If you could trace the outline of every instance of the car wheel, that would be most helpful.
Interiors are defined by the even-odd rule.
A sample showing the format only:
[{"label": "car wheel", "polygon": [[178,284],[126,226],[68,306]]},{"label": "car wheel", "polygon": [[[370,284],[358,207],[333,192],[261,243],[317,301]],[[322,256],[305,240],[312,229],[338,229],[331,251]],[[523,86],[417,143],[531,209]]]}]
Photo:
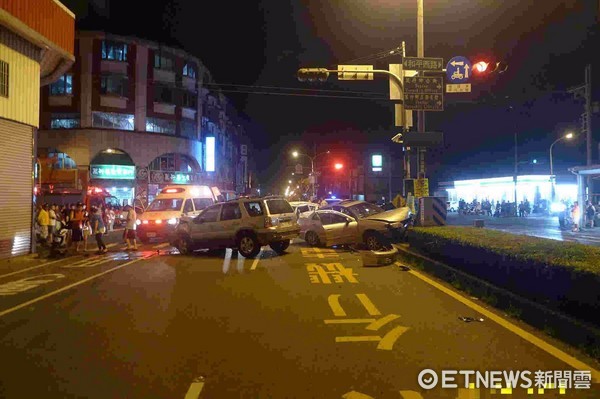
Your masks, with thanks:
[{"label": "car wheel", "polygon": [[381,240],[379,235],[376,233],[372,232],[365,234],[365,238],[364,240],[366,245],[369,250],[374,251],[382,248],[383,246],[382,240]]},{"label": "car wheel", "polygon": [[277,253],[280,254],[284,253],[287,248],[288,248],[290,244],[289,240],[285,241],[280,241],[274,242],[269,244],[272,249]]},{"label": "car wheel", "polygon": [[319,246],[320,245],[320,241],[318,236],[315,232],[311,231],[308,231],[305,236],[305,240],[310,246],[315,247]]},{"label": "car wheel", "polygon": [[247,258],[253,258],[257,256],[261,248],[259,243],[257,239],[253,234],[248,233],[244,233],[239,236],[237,243],[237,248],[239,253],[243,256]]},{"label": "car wheel", "polygon": [[177,240],[176,245],[175,245],[181,255],[187,255],[191,254],[192,250],[192,246],[191,241],[189,237],[184,235],[181,235]]}]

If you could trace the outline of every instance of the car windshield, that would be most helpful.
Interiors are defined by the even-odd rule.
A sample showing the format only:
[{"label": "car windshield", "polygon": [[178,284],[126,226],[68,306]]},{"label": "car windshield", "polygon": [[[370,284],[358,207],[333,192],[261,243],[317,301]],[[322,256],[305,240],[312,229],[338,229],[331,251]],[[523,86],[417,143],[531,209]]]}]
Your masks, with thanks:
[{"label": "car windshield", "polygon": [[349,207],[353,214],[357,215],[359,218],[363,218],[383,212],[385,211],[378,206],[374,204],[367,203],[366,201],[362,203],[356,204]]},{"label": "car windshield", "polygon": [[174,198],[170,199],[155,199],[148,208],[147,211],[179,211],[181,208],[183,202],[183,198]]}]

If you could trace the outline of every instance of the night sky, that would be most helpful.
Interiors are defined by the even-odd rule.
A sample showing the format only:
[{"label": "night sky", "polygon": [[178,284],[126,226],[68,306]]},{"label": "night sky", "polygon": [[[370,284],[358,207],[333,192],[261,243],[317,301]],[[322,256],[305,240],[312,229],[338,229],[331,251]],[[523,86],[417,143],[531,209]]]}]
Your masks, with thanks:
[{"label": "night sky", "polygon": [[[363,62],[354,60],[397,48],[404,39],[408,55],[416,56],[416,0],[276,0],[220,2],[172,0],[148,9],[148,1],[111,1],[107,10],[105,0],[98,0],[82,5],[79,0],[64,0],[65,4],[79,14],[78,29],[101,29],[109,32],[146,38],[184,49],[200,58],[237,108],[256,124],[250,133],[255,143],[255,158],[261,184],[268,184],[288,162],[290,149],[332,149],[342,155],[362,143],[396,147],[389,139],[397,132],[393,125],[393,107],[387,99],[388,79],[381,76],[370,82],[339,81],[334,77],[321,84],[299,83],[295,74],[299,67],[334,67],[338,64],[371,64],[381,70],[401,61],[393,56]],[[472,59],[503,60],[509,64],[507,72],[474,83],[471,94],[445,94],[445,112],[427,112],[426,130],[445,132],[445,145],[428,152],[428,176],[435,181],[513,174],[514,132],[519,132],[519,161],[538,159],[538,165],[523,165],[523,172],[549,173],[548,150],[551,143],[568,129],[579,131],[584,102],[565,91],[569,88],[584,84],[584,65],[592,63],[593,101],[598,101],[600,82],[600,46],[598,1],[514,0],[425,0],[425,56],[444,58],[444,63],[454,56],[461,55]],[[585,139],[581,134],[574,142],[557,144],[554,148],[555,174],[568,174],[567,167],[585,164]],[[596,113],[592,121],[595,143],[593,157],[597,162],[600,119]],[[351,96],[344,99],[331,96]]]}]

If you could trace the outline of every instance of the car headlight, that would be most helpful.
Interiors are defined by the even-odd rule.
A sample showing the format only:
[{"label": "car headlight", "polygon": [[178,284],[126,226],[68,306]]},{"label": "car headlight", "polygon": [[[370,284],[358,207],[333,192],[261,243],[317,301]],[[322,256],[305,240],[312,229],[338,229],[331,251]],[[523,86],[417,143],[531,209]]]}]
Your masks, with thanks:
[{"label": "car headlight", "polygon": [[136,225],[140,225],[141,224],[141,220],[139,219],[136,220]]},{"label": "car headlight", "polygon": [[178,219],[176,218],[172,218],[167,221],[167,223],[170,225],[176,225],[178,221]]}]

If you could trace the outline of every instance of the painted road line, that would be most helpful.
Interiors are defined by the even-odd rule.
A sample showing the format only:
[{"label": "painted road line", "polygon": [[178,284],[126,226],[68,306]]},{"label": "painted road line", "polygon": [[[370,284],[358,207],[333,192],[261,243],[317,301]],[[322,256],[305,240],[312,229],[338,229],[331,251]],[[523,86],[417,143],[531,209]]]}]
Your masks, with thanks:
[{"label": "painted road line", "polygon": [[[70,258],[62,258],[64,259],[59,259],[54,261],[46,262],[42,263],[42,264],[23,269],[13,272],[2,275],[0,275],[0,278],[7,277],[14,275],[31,270],[32,270],[57,263],[65,260]],[[80,254],[79,256],[76,257],[80,257]]]},{"label": "painted road line", "polygon": [[257,266],[261,256],[263,252],[262,247],[261,249],[257,256],[254,260],[251,267],[251,270],[255,270]]},{"label": "painted road line", "polygon": [[156,245],[151,248],[155,249],[159,249],[164,248],[171,245],[169,244],[171,243],[166,242],[164,243],[163,243]]},{"label": "painted road line", "polygon": [[517,326],[509,321],[501,317],[439,283],[414,270],[410,270],[409,273],[452,297],[467,306],[471,308],[534,345],[574,368],[580,370],[590,370],[592,375],[593,382],[596,383],[600,382],[600,372],[589,365],[581,361]]},{"label": "painted road line", "polygon": [[237,250],[237,269],[239,273],[243,273],[244,269],[245,256],[244,258]]},{"label": "painted road line", "polygon": [[342,394],[342,399],[374,399],[373,397],[356,391],[351,391],[347,393],[343,395]]},{"label": "painted road line", "polygon": [[404,326],[397,326],[389,332],[385,334],[379,343],[376,349],[383,350],[392,350],[394,344],[400,336],[404,333],[410,329]]},{"label": "painted road line", "polygon": [[400,394],[403,399],[423,399],[422,395],[420,393],[413,391],[399,391]]},{"label": "painted road line", "polygon": [[365,328],[369,330],[375,331],[392,321],[397,319],[401,316],[393,314],[391,314],[377,320]]},{"label": "painted road line", "polygon": [[111,243],[106,245],[107,248],[111,248],[119,244],[116,243]]},{"label": "painted road line", "polygon": [[222,270],[224,274],[228,274],[227,273],[229,270],[232,254],[232,250],[231,248],[227,248],[225,253]]},{"label": "painted road line", "polygon": [[357,297],[366,309],[369,314],[373,316],[380,315],[381,313],[371,301],[365,294],[359,293],[361,294],[356,294]]},{"label": "painted road line", "polygon": [[358,342],[375,341],[379,341],[382,339],[378,336],[341,336],[335,338],[336,343],[337,342]]},{"label": "painted road line", "polygon": [[184,399],[197,399],[199,396],[203,388],[204,384],[204,382],[193,382],[190,386],[186,394]]},{"label": "painted road line", "polygon": [[0,318],[6,315],[14,312],[18,310],[36,303],[53,296],[63,292],[97,278],[142,260],[150,258],[151,256],[148,257],[135,259],[105,271],[89,277],[56,290],[18,305],[0,312]]},{"label": "painted road line", "polygon": [[340,294],[332,294],[328,296],[328,303],[334,314],[334,316],[339,316],[341,317],[346,316],[346,313],[341,306],[339,300]]},{"label": "painted road line", "polygon": [[365,324],[369,324],[373,323],[377,320],[376,319],[368,318],[358,318],[356,319],[328,319],[324,320],[325,325],[326,324],[358,324],[362,323]]},{"label": "painted road line", "polygon": [[72,268],[70,269],[78,268],[87,268],[96,266],[113,261],[118,259],[99,257],[95,258],[91,258],[89,261],[85,262],[79,262],[75,264],[71,264],[63,265],[62,268]]}]

